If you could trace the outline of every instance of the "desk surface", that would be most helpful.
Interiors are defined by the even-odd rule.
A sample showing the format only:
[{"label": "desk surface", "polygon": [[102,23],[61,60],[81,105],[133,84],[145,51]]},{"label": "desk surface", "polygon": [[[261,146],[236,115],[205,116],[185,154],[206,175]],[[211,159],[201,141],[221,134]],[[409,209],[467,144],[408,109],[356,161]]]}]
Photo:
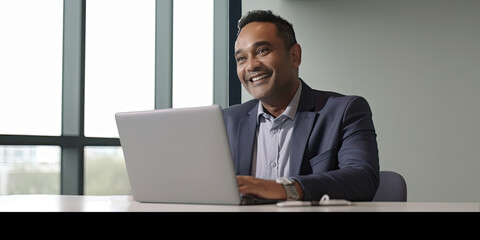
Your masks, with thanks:
[{"label": "desk surface", "polygon": [[297,207],[278,207],[274,204],[241,206],[231,205],[182,204],[139,203],[133,200],[131,196],[126,195],[114,196],[95,196],[57,195],[6,195],[0,196],[0,212],[480,212],[480,202],[355,202],[350,206],[319,206]]}]

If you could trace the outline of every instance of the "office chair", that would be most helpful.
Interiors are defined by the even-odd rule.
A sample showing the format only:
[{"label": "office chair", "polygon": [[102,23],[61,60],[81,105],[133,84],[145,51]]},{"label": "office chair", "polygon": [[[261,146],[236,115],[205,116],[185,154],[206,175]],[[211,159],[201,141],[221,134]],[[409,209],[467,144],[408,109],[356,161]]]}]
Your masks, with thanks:
[{"label": "office chair", "polygon": [[389,171],[380,171],[380,183],[376,193],[372,201],[396,201],[407,202],[407,187],[405,179],[397,172]]}]

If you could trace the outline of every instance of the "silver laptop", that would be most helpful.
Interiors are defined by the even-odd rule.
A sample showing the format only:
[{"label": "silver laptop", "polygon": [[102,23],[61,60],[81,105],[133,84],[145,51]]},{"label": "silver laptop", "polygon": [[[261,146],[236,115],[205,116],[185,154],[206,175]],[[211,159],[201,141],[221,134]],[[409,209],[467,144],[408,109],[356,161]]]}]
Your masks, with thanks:
[{"label": "silver laptop", "polygon": [[221,108],[217,105],[200,107],[159,109],[155,110],[115,113],[117,127],[124,156],[133,199],[139,202],[164,203],[226,204],[252,204],[273,203],[277,201],[242,196],[239,192]]}]

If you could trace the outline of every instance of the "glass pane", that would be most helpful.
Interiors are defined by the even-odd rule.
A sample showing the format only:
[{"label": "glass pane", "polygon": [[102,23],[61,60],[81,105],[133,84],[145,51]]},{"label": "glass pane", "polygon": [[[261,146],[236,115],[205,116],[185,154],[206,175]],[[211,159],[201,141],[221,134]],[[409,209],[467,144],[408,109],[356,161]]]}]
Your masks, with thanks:
[{"label": "glass pane", "polygon": [[154,74],[155,52],[155,0],[96,0],[86,3],[86,49],[85,78],[85,136],[98,137],[118,137],[114,116],[115,112],[154,109]]},{"label": "glass pane", "polygon": [[17,194],[60,194],[60,147],[54,146],[0,146],[0,195]]},{"label": "glass pane", "polygon": [[172,104],[174,108],[183,107],[209,105],[213,104],[213,4],[213,0],[205,0],[201,1],[195,0],[174,0],[173,27],[173,74],[172,91]]},{"label": "glass pane", "polygon": [[85,159],[84,195],[130,195],[130,187],[126,170],[126,167],[121,147],[85,147],[84,153]]},{"label": "glass pane", "polygon": [[61,135],[61,98],[62,70],[63,0],[40,1],[36,0],[0,0],[0,110],[1,114],[0,121],[0,134],[51,135]]}]

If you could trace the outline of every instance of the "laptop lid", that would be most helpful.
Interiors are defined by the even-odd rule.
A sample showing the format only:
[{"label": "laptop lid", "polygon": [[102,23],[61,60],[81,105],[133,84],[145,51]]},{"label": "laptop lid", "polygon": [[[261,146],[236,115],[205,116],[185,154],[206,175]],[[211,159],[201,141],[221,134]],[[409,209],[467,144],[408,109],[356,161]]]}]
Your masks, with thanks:
[{"label": "laptop lid", "polygon": [[212,106],[142,111],[116,113],[115,117],[126,164],[127,172],[134,200],[141,202],[181,203],[230,204],[240,204],[241,200],[237,183],[222,112],[219,105]]}]

